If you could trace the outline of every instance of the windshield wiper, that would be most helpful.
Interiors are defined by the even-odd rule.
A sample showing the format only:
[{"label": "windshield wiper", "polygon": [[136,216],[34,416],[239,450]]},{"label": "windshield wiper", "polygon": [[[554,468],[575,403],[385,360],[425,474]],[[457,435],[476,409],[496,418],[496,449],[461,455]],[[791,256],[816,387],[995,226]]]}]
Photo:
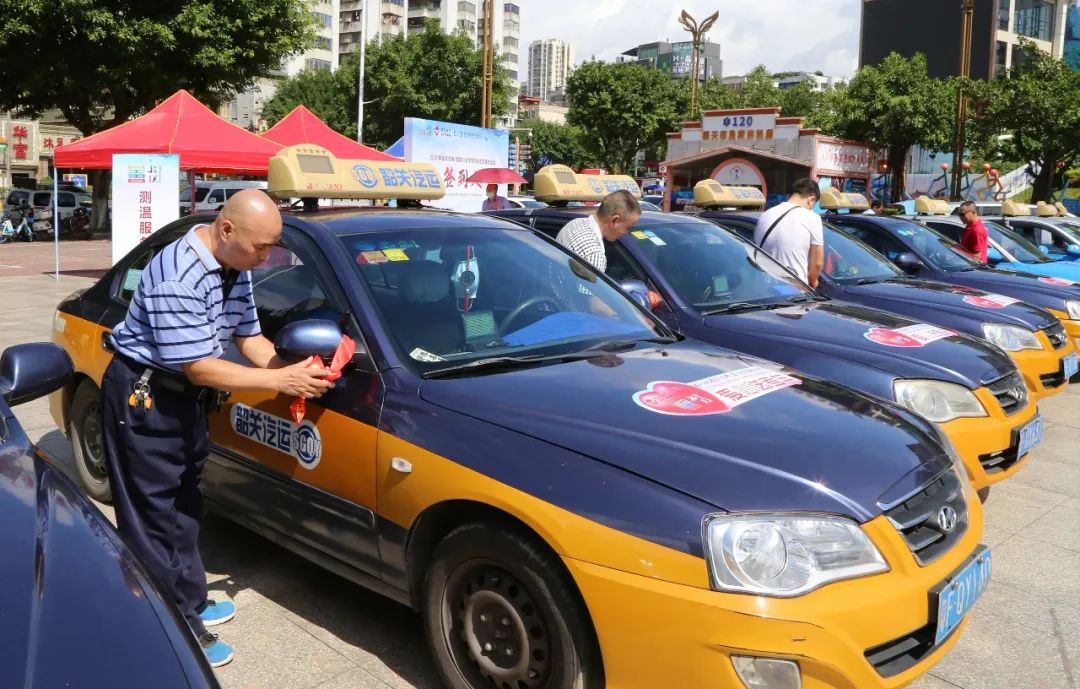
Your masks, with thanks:
[{"label": "windshield wiper", "polygon": [[762,309],[781,306],[782,304],[753,303],[743,302],[737,302],[702,311],[702,314],[706,316],[720,314]]},{"label": "windshield wiper", "polygon": [[855,281],[855,285],[863,285],[879,283],[888,278],[884,278],[876,277],[873,278],[869,277],[860,278]]},{"label": "windshield wiper", "polygon": [[556,355],[528,356],[514,357],[506,356],[481,359],[462,364],[429,371],[423,374],[424,379],[440,378],[462,373],[503,368],[520,368],[548,362],[558,361],[565,362],[600,357],[606,354],[601,350],[584,350],[580,352],[574,352]]},{"label": "windshield wiper", "polygon": [[815,295],[807,294],[801,294],[790,297],[784,301],[786,303],[793,304],[813,302],[826,300],[826,298]]}]

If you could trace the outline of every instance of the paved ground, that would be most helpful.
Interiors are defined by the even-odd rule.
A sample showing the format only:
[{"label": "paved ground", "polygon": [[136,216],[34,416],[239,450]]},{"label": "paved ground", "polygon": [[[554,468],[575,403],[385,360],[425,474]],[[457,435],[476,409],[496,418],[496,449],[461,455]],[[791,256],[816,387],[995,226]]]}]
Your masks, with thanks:
[{"label": "paved ground", "polygon": [[[914,688],[928,689],[1080,689],[1080,389],[1079,385],[1041,405],[1049,421],[1045,442],[1030,465],[1009,482],[994,489],[987,505],[986,541],[994,550],[994,578],[973,613],[972,623],[957,648]],[[237,660],[218,671],[224,689],[371,689],[400,688],[435,689],[439,686],[424,648],[420,621],[412,612],[353,585],[222,519],[210,518],[204,532],[204,552],[212,591],[233,598],[241,610],[236,620],[221,628],[222,637],[237,648]],[[48,338],[54,305],[71,291],[91,284],[88,279],[62,275],[60,281],[36,273],[4,278],[0,271],[0,285],[8,306],[0,317],[0,347]],[[15,410],[32,438],[59,461],[70,467],[71,447],[53,425],[42,400]],[[64,244],[63,269],[92,270],[91,252],[108,257],[104,242]],[[0,246],[0,264],[38,265],[52,261],[32,257],[33,250],[16,255],[26,245]]]}]

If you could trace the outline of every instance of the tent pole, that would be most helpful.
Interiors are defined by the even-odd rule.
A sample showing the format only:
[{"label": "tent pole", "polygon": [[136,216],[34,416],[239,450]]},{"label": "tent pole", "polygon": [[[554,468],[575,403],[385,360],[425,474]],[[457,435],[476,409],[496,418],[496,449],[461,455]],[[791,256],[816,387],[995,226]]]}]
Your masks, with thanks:
[{"label": "tent pole", "polygon": [[59,281],[60,277],[60,255],[59,242],[60,220],[58,209],[58,178],[59,174],[54,161],[53,170],[53,193],[52,197],[53,203],[53,213],[52,222],[54,233],[55,276],[55,280]]},{"label": "tent pole", "polygon": [[188,172],[189,189],[190,211],[191,216],[195,214],[196,197],[195,178],[195,170],[193,169]]}]

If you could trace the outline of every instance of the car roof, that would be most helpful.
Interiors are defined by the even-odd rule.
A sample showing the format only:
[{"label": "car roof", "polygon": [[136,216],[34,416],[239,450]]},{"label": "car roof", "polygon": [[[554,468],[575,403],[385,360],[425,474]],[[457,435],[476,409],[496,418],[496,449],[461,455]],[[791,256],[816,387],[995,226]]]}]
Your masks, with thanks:
[{"label": "car roof", "polygon": [[292,219],[296,225],[319,225],[337,236],[393,230],[429,230],[467,228],[472,230],[481,229],[526,231],[518,225],[501,218],[480,214],[475,214],[429,209],[403,209],[380,207],[323,208],[317,211],[284,211],[283,216]]}]

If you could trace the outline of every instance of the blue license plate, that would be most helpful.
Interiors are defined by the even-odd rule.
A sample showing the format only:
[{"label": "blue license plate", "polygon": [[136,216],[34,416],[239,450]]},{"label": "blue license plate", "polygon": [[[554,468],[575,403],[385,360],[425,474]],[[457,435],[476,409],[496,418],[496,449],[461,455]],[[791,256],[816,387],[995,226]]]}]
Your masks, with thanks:
[{"label": "blue license plate", "polygon": [[1080,363],[1078,363],[1078,357],[1076,353],[1071,353],[1063,360],[1064,374],[1067,382],[1077,373],[1080,368]]},{"label": "blue license plate", "polygon": [[1019,459],[1026,455],[1032,449],[1041,442],[1044,426],[1044,418],[1040,415],[1019,429],[1019,443],[1017,457]]},{"label": "blue license plate", "polygon": [[966,566],[950,579],[938,595],[937,626],[935,645],[941,643],[952,633],[972,607],[981,594],[985,591],[991,576],[991,554],[988,549],[982,551]]}]

